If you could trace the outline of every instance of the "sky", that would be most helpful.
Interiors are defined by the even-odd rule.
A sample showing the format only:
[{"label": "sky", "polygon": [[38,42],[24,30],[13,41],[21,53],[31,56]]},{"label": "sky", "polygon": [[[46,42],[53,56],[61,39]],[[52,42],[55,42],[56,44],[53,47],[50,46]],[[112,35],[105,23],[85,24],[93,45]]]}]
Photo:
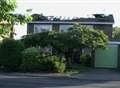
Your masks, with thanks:
[{"label": "sky", "polygon": [[[115,21],[114,27],[115,26],[120,26],[120,0],[17,0],[17,8],[15,12],[18,13],[20,13],[27,14],[26,11],[26,9],[32,9],[32,12],[28,14],[30,14],[35,13],[43,13],[44,15],[51,16],[61,16],[65,17],[63,16],[70,17],[88,17],[92,16],[92,14],[98,13],[102,14],[100,13],[108,15],[109,14],[113,14]],[[20,33],[17,36],[17,38],[21,38],[19,37],[26,34],[26,25],[22,26],[17,27],[17,29],[24,29],[22,30],[16,30],[16,33]]]}]

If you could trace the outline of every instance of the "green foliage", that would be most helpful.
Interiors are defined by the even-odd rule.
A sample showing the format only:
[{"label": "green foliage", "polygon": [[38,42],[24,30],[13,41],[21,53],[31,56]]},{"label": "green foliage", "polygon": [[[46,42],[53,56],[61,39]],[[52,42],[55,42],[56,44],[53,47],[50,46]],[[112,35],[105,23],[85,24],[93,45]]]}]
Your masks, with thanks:
[{"label": "green foliage", "polygon": [[48,69],[50,65],[51,69],[50,67],[51,71],[56,72],[60,72],[60,73],[64,72],[66,67],[65,66],[65,58],[61,58],[57,56],[48,56],[47,59],[46,63],[47,62],[46,64],[48,64]]},{"label": "green foliage", "polygon": [[[0,24],[1,22],[4,27],[0,28],[0,38],[3,37],[1,38],[5,38],[9,36],[10,30],[9,31],[10,27],[8,28],[4,26],[7,26],[6,22],[7,24],[8,20],[10,20],[10,13],[11,13],[15,10],[16,6],[16,0],[0,0]],[[5,21],[5,25],[4,23]],[[0,25],[1,27],[1,23]]]},{"label": "green foliage", "polygon": [[48,35],[50,33],[46,32],[42,32],[42,33],[33,34],[24,36],[22,40],[22,41],[25,45],[26,47],[35,46],[39,46],[44,47],[48,45],[48,40],[49,42]]},{"label": "green foliage", "polygon": [[0,22],[7,19],[8,16],[10,12],[14,11],[16,7],[16,0],[0,0]]},{"label": "green foliage", "polygon": [[6,17],[8,18],[6,19],[8,23],[10,23],[12,26],[14,23],[23,24],[32,20],[32,17],[31,16],[27,16],[20,14],[10,14]]},{"label": "green foliage", "polygon": [[[16,24],[24,24],[32,20],[32,17],[31,16],[27,16],[20,14],[10,14],[6,16],[8,17],[4,20],[8,22],[8,24],[10,24],[9,28],[10,27],[9,33],[9,37],[11,38],[15,37],[13,35],[15,34],[14,31],[13,27],[15,23]],[[6,29],[2,30],[5,31],[5,30]],[[6,34],[7,34],[7,33],[6,32]]]},{"label": "green foliage", "polygon": [[82,52],[82,49],[85,48],[89,48],[93,50],[97,48],[102,48],[100,47],[104,48],[106,46],[108,38],[107,37],[103,32],[104,31],[97,30],[96,28],[96,30],[92,28],[89,28],[88,26],[77,24],[74,25],[74,26],[68,29],[68,32],[53,32],[55,31],[49,32],[43,32],[29,35],[25,36],[24,36],[22,40],[27,47],[34,46],[38,46],[42,47],[51,46],[52,48],[52,52],[53,50],[52,54],[55,55],[62,56],[60,55],[67,57],[67,59],[70,59],[71,58],[71,54],[70,56],[69,51],[70,51],[72,55],[74,52],[74,50],[76,50],[80,52]]},{"label": "green foliage", "polygon": [[38,49],[34,47],[29,48],[25,49],[22,53],[23,59],[22,60],[21,69],[25,71],[29,71],[36,70],[39,66],[39,61],[37,57],[39,54],[40,54]]},{"label": "green foliage", "polygon": [[19,14],[12,14],[12,11],[13,13],[16,8],[16,0],[0,0],[0,23],[2,21],[6,21],[10,23],[11,24],[14,22],[18,22],[22,24],[23,23],[25,23],[32,20],[32,17],[31,16],[27,16]]},{"label": "green foliage", "polygon": [[9,38],[10,28],[9,26],[11,25],[5,25],[7,26],[3,25],[0,25],[0,36],[1,40],[3,38]]},{"label": "green foliage", "polygon": [[45,54],[43,54],[41,53],[40,55],[40,51],[36,48],[32,47],[33,48],[29,48],[25,49],[22,53],[23,54],[23,58],[22,65],[21,66],[22,70],[27,71],[38,71],[53,72],[63,72],[65,69],[65,65],[62,58],[61,60],[59,57],[55,56],[49,56]]},{"label": "green foliage", "polygon": [[2,69],[9,70],[18,70],[21,63],[22,57],[20,56],[22,56],[21,52],[24,48],[24,45],[19,41],[18,41],[11,39],[4,39],[2,42],[1,46],[0,47],[0,66],[4,68]]},{"label": "green foliage", "polygon": [[90,48],[94,49],[100,47],[105,47],[106,43],[107,43],[108,39],[107,35],[104,34],[104,32],[98,29],[99,30],[91,28],[88,26],[77,24],[76,24],[68,30],[71,30],[67,33],[70,33],[71,37],[72,40],[76,40],[77,41],[72,43],[73,45],[76,44],[75,47],[77,45],[79,47],[86,48]]},{"label": "green foliage", "polygon": [[91,66],[91,59],[90,55],[86,54],[82,54],[80,57],[80,64],[84,66]]},{"label": "green foliage", "polygon": [[120,28],[119,27],[115,27],[114,26],[112,35],[113,39],[118,40],[120,40]]},{"label": "green foliage", "polygon": [[[7,33],[5,28],[0,29],[0,34],[1,32],[0,37],[7,34],[8,36],[9,34],[9,37],[13,38],[14,33],[15,35],[13,28],[14,23],[17,23],[22,24],[32,20],[32,17],[31,16],[27,16],[19,14],[13,14],[13,13],[16,8],[16,0],[0,0],[0,23],[2,23],[2,25],[6,26],[8,23],[9,25],[10,30],[6,30],[8,31]],[[5,24],[3,23],[6,22]]]}]

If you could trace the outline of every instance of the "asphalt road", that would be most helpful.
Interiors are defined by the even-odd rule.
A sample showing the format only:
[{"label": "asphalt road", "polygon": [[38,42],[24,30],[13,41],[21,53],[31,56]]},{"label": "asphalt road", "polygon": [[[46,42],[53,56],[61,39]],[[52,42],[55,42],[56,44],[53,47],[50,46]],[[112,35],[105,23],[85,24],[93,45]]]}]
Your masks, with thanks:
[{"label": "asphalt road", "polygon": [[43,76],[35,77],[22,76],[6,75],[2,75],[4,74],[0,75],[0,88],[120,88],[120,81],[118,80],[105,80],[89,79],[81,79],[69,77],[65,76],[67,77],[49,76]]}]

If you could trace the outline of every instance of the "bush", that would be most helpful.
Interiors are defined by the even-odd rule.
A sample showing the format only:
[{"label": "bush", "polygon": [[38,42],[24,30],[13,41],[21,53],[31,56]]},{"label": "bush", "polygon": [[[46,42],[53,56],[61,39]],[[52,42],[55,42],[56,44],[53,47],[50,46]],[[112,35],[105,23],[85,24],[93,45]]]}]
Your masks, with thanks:
[{"label": "bush", "polygon": [[81,65],[86,66],[91,66],[91,59],[90,55],[86,54],[82,54],[80,57],[80,61]]},{"label": "bush", "polygon": [[66,67],[64,61],[66,59],[62,58],[61,58],[57,56],[45,56],[41,58],[40,61],[40,66],[41,64],[40,68],[41,70],[46,71],[59,72],[60,73],[64,72]]},{"label": "bush", "polygon": [[14,71],[18,70],[21,63],[22,57],[21,51],[24,49],[24,45],[19,41],[17,41],[13,39],[4,39],[1,44],[0,49],[0,67],[1,67],[5,70]]},{"label": "bush", "polygon": [[36,70],[39,66],[39,59],[36,57],[39,56],[39,50],[37,48],[33,47],[25,49],[22,53],[23,59],[22,60],[21,69],[25,71],[31,71]]},{"label": "bush", "polygon": [[32,47],[33,48],[28,48],[26,49],[22,52],[23,56],[23,61],[22,62],[21,69],[24,71],[29,71],[33,72],[37,71],[52,72],[64,72],[65,68],[64,60],[59,58],[60,57],[47,55],[46,54],[42,54],[42,52],[40,55],[40,51],[36,48]]}]

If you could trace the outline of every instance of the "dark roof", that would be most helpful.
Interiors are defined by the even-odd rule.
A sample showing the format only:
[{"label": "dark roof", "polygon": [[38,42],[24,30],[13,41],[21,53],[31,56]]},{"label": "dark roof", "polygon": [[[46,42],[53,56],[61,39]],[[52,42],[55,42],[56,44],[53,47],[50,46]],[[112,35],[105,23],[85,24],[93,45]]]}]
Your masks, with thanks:
[{"label": "dark roof", "polygon": [[106,16],[102,14],[97,15],[99,14],[94,14],[95,18],[78,18],[70,20],[60,20],[63,21],[72,21],[85,22],[114,22],[114,20],[113,15],[110,15]]},{"label": "dark roof", "polygon": [[62,19],[59,19],[55,20],[57,19],[53,20],[55,19],[49,20],[35,20],[29,23],[68,23],[66,22],[70,23],[71,21],[71,23],[78,22],[82,23],[85,24],[83,23],[89,24],[90,22],[94,24],[95,23],[104,23],[108,24],[106,23],[110,24],[108,23],[113,24],[114,22],[114,20],[113,15],[110,15],[106,16],[103,14],[92,14],[96,17],[92,18],[78,18],[68,19],[64,19],[60,20]]}]

